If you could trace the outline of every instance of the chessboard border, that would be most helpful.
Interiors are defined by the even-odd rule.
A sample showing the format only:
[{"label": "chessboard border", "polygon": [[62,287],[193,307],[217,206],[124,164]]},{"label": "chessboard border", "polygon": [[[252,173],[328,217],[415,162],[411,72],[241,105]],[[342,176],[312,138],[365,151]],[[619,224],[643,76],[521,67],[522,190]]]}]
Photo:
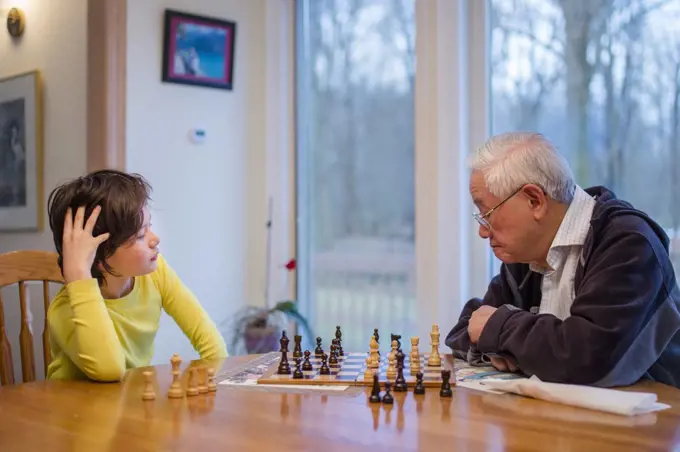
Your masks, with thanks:
[{"label": "chessboard border", "polygon": [[[291,374],[290,378],[282,378],[276,377],[280,360],[273,362],[263,375],[257,379],[257,383],[263,385],[315,386],[324,385],[351,386],[358,386],[371,387],[373,384],[373,380],[358,379],[363,376],[363,370],[358,370],[356,376],[356,380],[337,380],[334,375],[321,375],[317,374],[314,378],[304,379],[293,379],[292,376],[295,366],[292,357],[292,352],[288,352],[288,357],[291,367]],[[452,354],[440,354],[441,360],[441,366],[437,366],[437,370],[451,370],[450,384],[453,388],[456,384],[456,372],[454,366],[454,359]],[[441,379],[434,381],[423,381],[423,386],[430,388],[440,388],[442,381]],[[407,386],[412,389],[415,385],[415,375],[413,381],[407,381]],[[381,386],[386,380],[394,384],[394,379],[380,378]],[[345,353],[348,355],[359,355],[363,353],[353,352]],[[404,369],[405,376],[410,375],[410,369]]]}]

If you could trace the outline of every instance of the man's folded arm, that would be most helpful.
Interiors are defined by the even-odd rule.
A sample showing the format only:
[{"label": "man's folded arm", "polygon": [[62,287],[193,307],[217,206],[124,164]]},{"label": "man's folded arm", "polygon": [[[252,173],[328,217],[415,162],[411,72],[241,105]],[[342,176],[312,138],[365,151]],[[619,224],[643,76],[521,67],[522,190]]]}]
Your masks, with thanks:
[{"label": "man's folded arm", "polygon": [[563,321],[552,315],[537,315],[505,305],[499,308],[489,319],[481,333],[477,347],[484,353],[493,352],[512,356],[522,370],[545,381],[604,386],[632,385],[643,376],[659,357],[678,328],[678,312],[674,301],[669,295],[662,266],[656,255],[662,248],[660,243],[650,243],[650,238],[639,232],[622,231],[600,245],[602,249],[589,265],[578,294],[571,307],[571,316]]}]

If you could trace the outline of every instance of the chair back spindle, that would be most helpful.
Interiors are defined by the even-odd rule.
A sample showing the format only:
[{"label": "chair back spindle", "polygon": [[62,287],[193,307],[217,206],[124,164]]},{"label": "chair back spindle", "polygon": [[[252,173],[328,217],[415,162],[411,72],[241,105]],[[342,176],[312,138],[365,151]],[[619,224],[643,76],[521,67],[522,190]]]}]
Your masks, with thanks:
[{"label": "chair back spindle", "polygon": [[[57,254],[52,252],[24,250],[0,254],[0,289],[14,284],[18,285],[20,316],[20,327],[19,340],[22,376],[23,382],[31,382],[36,380],[33,327],[29,289],[27,282],[41,281],[43,286],[43,305],[45,316],[42,335],[43,355],[43,361],[45,372],[51,361],[47,315],[50,301],[49,282],[64,284],[64,280],[57,263]],[[8,302],[4,303],[0,293],[0,385],[10,385],[15,383],[13,356],[6,326],[7,318],[5,308]]]}]

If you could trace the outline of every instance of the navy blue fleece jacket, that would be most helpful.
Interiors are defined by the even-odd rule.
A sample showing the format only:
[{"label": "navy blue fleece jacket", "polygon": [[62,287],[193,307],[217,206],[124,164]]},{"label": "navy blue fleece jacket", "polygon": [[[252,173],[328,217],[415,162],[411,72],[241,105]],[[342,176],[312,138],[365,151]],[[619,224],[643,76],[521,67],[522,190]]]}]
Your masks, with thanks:
[{"label": "navy blue fleece jacket", "polygon": [[[668,252],[669,240],[662,228],[645,214],[601,186],[585,190],[597,199],[590,226],[575,275],[574,286],[575,298],[568,318],[561,320],[550,314],[534,314],[530,308],[540,306],[542,275],[531,271],[528,264],[503,264],[500,273],[491,282],[483,299],[473,299],[467,302],[457,323],[447,336],[445,343],[458,357],[469,358],[474,351],[505,356],[514,360],[525,374],[534,375],[546,381],[609,387],[632,384],[641,379],[651,379],[680,388],[680,294]],[[482,304],[498,308],[485,325],[477,344],[470,344],[467,328],[470,315]]]}]

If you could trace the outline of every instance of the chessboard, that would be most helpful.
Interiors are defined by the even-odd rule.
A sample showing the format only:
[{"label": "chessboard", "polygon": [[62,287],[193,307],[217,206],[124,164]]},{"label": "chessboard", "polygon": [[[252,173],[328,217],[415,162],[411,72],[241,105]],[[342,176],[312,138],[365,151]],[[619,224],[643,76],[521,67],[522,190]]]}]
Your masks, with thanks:
[{"label": "chessboard", "polygon": [[[258,384],[295,385],[328,385],[369,386],[373,385],[373,378],[365,380],[366,360],[370,353],[349,353],[345,352],[343,356],[337,356],[338,364],[328,364],[330,375],[321,375],[319,371],[322,363],[322,358],[310,356],[310,362],[314,369],[310,371],[302,371],[303,378],[292,378],[295,367],[293,359],[289,358],[291,365],[291,374],[278,374],[278,361],[272,364],[258,380]],[[441,366],[428,366],[427,361],[430,354],[420,353],[420,370],[423,374],[423,386],[428,387],[440,387],[442,383],[442,370],[450,370],[452,376],[450,381],[451,385],[455,385],[455,372],[453,366],[453,359],[449,356],[441,356]],[[415,386],[417,371],[411,371],[410,358],[407,353],[404,359],[403,375],[409,388]],[[395,378],[387,379],[388,358],[386,353],[381,359],[378,371],[379,380],[382,385],[387,381],[394,383]]]}]

